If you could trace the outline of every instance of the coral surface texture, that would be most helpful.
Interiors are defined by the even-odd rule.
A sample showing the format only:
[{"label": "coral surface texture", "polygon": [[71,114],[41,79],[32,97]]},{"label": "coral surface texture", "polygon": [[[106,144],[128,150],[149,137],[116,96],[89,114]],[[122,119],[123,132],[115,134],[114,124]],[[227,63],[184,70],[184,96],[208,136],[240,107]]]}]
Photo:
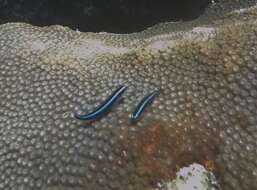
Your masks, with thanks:
[{"label": "coral surface texture", "polygon": [[[257,9],[255,0],[227,0],[213,2],[198,19],[189,22],[162,23],[138,33],[126,34],[94,33],[84,33],[61,26],[36,27],[26,23],[9,23],[0,25],[0,190],[151,190],[162,189],[161,184],[170,182],[177,178],[176,173],[182,168],[195,163],[203,166],[215,176],[218,184],[213,184],[213,189],[220,187],[224,190],[257,190],[257,31]],[[89,113],[102,103],[121,85],[128,87],[121,100],[106,114],[92,121],[82,121],[74,117],[74,113]],[[142,98],[156,90],[160,91],[153,103],[147,107],[139,121],[131,123],[129,117]]]}]

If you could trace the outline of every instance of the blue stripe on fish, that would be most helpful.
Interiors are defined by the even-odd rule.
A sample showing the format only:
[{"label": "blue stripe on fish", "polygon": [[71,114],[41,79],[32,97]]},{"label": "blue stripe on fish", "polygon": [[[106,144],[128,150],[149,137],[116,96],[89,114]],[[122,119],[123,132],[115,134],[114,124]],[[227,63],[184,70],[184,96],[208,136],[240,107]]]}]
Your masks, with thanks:
[{"label": "blue stripe on fish", "polygon": [[100,105],[100,106],[95,109],[95,111],[89,113],[84,115],[80,115],[76,113],[74,114],[75,118],[79,119],[80,120],[94,120],[107,112],[114,104],[124,93],[126,91],[127,87],[123,86],[121,86],[110,95],[108,99],[104,101],[104,103]]},{"label": "blue stripe on fish", "polygon": [[139,103],[130,117],[131,124],[132,123],[134,123],[138,121],[141,117],[143,113],[146,108],[147,107],[153,102],[155,97],[158,95],[158,91],[155,91],[145,96]]}]

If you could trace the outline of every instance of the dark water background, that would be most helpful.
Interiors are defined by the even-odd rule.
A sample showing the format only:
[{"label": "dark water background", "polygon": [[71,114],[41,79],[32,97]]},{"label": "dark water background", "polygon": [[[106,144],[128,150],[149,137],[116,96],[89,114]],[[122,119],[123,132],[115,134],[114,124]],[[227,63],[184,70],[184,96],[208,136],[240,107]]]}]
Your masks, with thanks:
[{"label": "dark water background", "polygon": [[158,23],[166,21],[191,20],[197,18],[204,10],[210,2],[210,0],[0,0],[0,24],[8,22],[25,22],[40,26],[58,24],[68,26],[74,29],[78,29],[81,31],[100,32],[101,31],[119,33],[127,33],[139,31]]}]

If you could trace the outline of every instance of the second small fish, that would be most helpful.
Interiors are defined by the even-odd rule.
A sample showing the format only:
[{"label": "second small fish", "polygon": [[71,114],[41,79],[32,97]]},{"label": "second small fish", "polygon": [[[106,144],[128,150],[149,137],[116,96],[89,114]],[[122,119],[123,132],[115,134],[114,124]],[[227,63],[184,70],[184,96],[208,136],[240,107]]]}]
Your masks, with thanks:
[{"label": "second small fish", "polygon": [[131,124],[132,123],[134,123],[138,121],[141,117],[143,113],[147,106],[148,106],[153,102],[155,97],[158,95],[159,91],[155,91],[145,96],[139,103],[130,117]]}]

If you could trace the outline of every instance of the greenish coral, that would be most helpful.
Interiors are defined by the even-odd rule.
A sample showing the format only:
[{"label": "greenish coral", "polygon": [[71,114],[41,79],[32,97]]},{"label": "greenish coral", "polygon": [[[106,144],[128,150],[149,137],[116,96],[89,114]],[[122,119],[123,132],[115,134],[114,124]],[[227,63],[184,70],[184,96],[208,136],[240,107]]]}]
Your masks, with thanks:
[{"label": "greenish coral", "polygon": [[[257,36],[256,7],[247,8],[257,1],[245,1],[241,4],[234,0],[213,4],[205,15],[194,22],[161,24],[145,31],[128,35],[119,35],[103,33],[80,33],[61,26],[37,27],[22,23],[11,23],[0,26],[0,161],[0,189],[9,190],[14,189],[75,190],[145,190],[157,188],[159,183],[173,180],[178,169],[194,163],[201,164],[214,173],[223,190],[253,190],[257,188],[257,153],[256,149],[257,127]],[[122,103],[116,106],[104,117],[92,123],[84,123],[72,117],[74,112],[90,112],[121,84],[129,87]],[[128,117],[142,96],[156,89],[160,89],[160,94],[138,123],[130,125]],[[236,11],[229,6],[219,14],[217,7],[226,8],[228,4],[241,9]]]}]

